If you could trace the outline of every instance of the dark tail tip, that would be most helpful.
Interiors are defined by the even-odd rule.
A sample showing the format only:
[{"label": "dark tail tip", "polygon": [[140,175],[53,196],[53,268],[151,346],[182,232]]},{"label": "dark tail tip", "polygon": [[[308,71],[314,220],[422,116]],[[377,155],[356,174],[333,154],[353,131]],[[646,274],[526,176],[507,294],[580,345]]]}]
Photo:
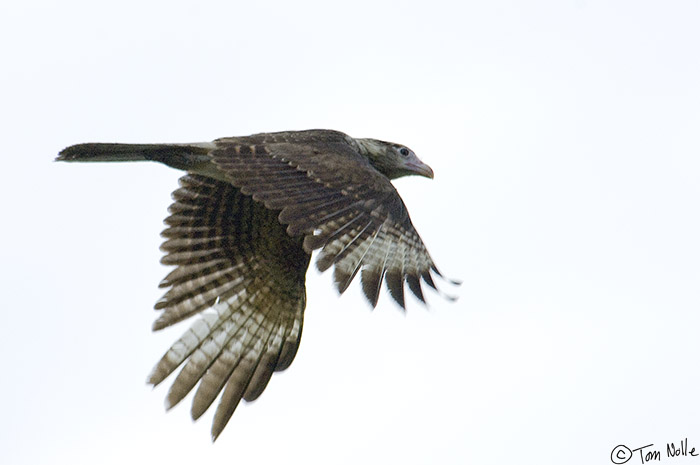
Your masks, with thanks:
[{"label": "dark tail tip", "polygon": [[59,152],[58,156],[56,157],[54,161],[69,161],[74,160],[78,158],[77,150],[74,148],[78,147],[74,145],[66,148]]}]

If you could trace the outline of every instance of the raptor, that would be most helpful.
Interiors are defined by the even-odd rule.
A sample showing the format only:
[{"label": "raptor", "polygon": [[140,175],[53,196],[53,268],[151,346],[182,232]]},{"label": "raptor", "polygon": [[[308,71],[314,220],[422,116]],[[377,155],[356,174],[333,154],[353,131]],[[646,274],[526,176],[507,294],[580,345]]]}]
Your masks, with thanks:
[{"label": "raptor", "polygon": [[212,142],[187,144],[133,144],[91,143],[74,145],[62,150],[56,160],[70,162],[105,162],[156,161],[185,172],[165,223],[162,263],[175,267],[159,285],[167,290],[154,307],[161,312],[153,326],[156,331],[196,315],[200,316],[158,362],[147,380],[155,386],[181,367],[167,395],[166,407],[173,407],[197,386],[190,413],[196,420],[220,397],[212,425],[213,440],[219,436],[241,400],[252,401],[260,396],[275,371],[285,370],[292,362],[299,346],[306,300],[305,277],[313,250],[319,250],[316,263],[319,270],[334,269],[334,280],[340,294],[345,291],[359,272],[364,293],[372,306],[376,306],[383,281],[394,300],[405,309],[405,284],[418,299],[425,302],[422,283],[436,289],[433,277],[441,275],[411,222],[407,209],[390,180],[411,174],[433,178],[433,171],[406,146],[373,139],[354,139],[341,132],[329,130],[309,130],[258,134],[217,139]]}]

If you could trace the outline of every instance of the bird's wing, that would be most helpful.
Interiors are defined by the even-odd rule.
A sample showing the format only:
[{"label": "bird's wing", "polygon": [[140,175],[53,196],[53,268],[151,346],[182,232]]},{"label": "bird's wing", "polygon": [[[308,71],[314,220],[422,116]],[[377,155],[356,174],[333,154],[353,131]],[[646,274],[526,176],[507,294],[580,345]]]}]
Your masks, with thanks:
[{"label": "bird's wing", "polygon": [[439,273],[411,221],[404,203],[388,178],[374,169],[345,135],[333,132],[329,138],[325,131],[319,139],[307,135],[304,140],[286,141],[279,136],[275,139],[238,138],[218,139],[210,154],[221,173],[234,185],[270,209],[280,210],[279,218],[291,236],[303,235],[306,252],[322,248],[316,264],[322,272],[334,265],[334,277],[338,290],[342,293],[360,270],[363,291],[372,305],[376,305],[382,282],[385,278],[390,294],[404,308],[404,281],[418,298],[424,301],[421,281],[436,288],[430,272]]},{"label": "bird's wing", "polygon": [[273,372],[287,368],[294,358],[300,341],[305,300],[305,275],[311,256],[302,249],[302,238],[289,236],[277,219],[277,213],[266,208],[228,183],[197,175],[187,175],[180,179],[181,187],[172,194],[175,199],[166,222],[163,263],[177,266],[160,285],[169,289],[155,307],[164,311],[154,324],[154,329],[161,329],[201,311],[201,316],[160,360],[147,381],[156,386],[184,362],[167,396],[166,405],[170,408],[179,402],[199,382],[192,406],[192,417],[196,419],[207,410],[219,393],[224,390],[213,421],[212,434],[214,439],[220,434],[241,399],[252,401],[262,393]]}]

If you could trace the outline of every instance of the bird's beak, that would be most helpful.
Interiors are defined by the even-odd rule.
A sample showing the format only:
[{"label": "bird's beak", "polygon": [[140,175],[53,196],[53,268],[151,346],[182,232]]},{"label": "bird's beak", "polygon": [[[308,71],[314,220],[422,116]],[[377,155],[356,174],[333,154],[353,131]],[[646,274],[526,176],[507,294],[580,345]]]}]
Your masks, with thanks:
[{"label": "bird's beak", "polygon": [[418,160],[419,161],[408,163],[406,166],[414,173],[418,175],[426,177],[432,179],[434,178],[434,174],[432,169],[426,164]]}]

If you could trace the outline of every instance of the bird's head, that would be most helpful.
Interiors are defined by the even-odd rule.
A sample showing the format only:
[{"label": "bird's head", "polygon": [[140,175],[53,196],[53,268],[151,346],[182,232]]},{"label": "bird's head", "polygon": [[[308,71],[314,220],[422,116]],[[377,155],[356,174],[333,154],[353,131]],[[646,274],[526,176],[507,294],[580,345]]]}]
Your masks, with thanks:
[{"label": "bird's head", "polygon": [[372,139],[355,139],[361,148],[361,152],[366,156],[373,167],[390,179],[395,179],[403,176],[412,175],[418,175],[430,178],[434,177],[432,169],[426,164],[421,161],[412,150],[405,146],[398,144]]}]

